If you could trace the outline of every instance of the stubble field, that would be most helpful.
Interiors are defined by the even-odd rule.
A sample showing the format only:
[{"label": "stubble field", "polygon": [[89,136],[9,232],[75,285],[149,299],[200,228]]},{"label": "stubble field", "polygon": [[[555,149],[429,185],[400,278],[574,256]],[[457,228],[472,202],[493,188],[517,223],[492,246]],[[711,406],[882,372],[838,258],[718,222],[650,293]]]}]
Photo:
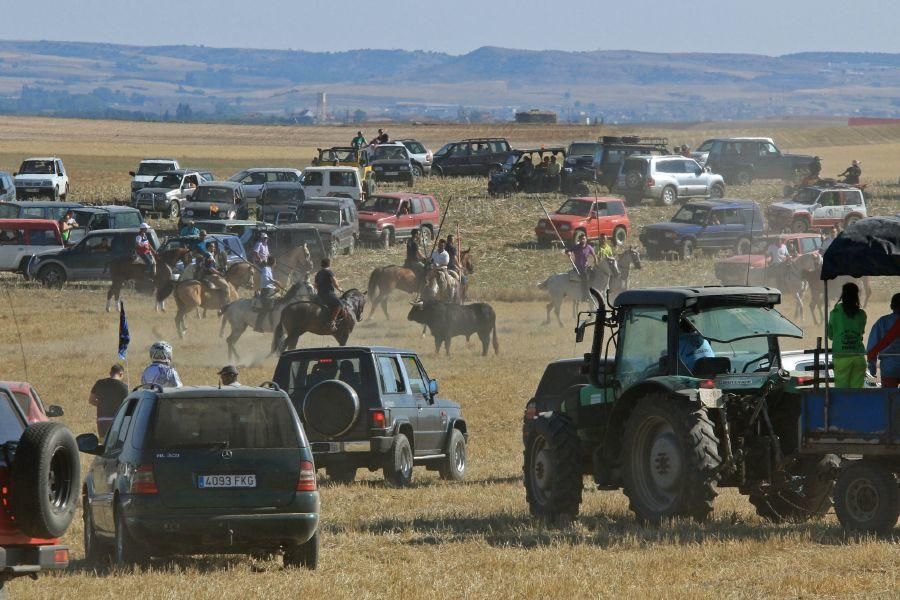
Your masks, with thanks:
[{"label": "stubble field", "polygon": [[[682,521],[656,528],[637,526],[621,493],[586,489],[581,519],[568,527],[546,528],[529,518],[521,480],[521,413],[548,361],[586,352],[587,344],[575,347],[568,310],[565,328],[544,325],[543,297],[535,284],[567,265],[561,253],[533,248],[533,227],[541,211],[537,196],[487,199],[484,179],[424,180],[416,187],[436,193],[443,204],[452,199],[448,226],[460,225],[464,246],[473,245],[477,263],[472,293],[493,303],[498,315],[500,355],[480,358],[480,344],[454,340],[452,357],[434,357],[432,340],[406,319],[406,297],[393,297],[391,322],[379,316],[358,326],[351,343],[379,343],[410,347],[420,352],[431,375],[441,380],[442,395],[462,402],[471,433],[466,481],[455,485],[417,468],[412,489],[386,488],[379,473],[363,474],[355,485],[336,486],[321,478],[323,543],[318,571],[283,570],[278,562],[236,557],[200,557],[158,561],[133,573],[92,569],[83,563],[80,514],[64,540],[72,546],[74,562],[68,573],[11,583],[14,597],[56,598],[73,597],[201,598],[294,597],[696,597],[703,594],[730,597],[897,597],[899,539],[846,536],[832,514],[819,523],[775,526],[760,519],[742,496],[722,489],[712,520],[702,525]],[[24,155],[59,154],[73,177],[74,200],[113,201],[127,194],[127,173],[143,155],[173,155],[184,164],[210,167],[222,178],[243,167],[264,165],[305,166],[315,147],[347,142],[356,129],[165,125],[0,118],[0,169],[13,171]],[[103,311],[105,292],[100,286],[74,285],[58,292],[3,279],[3,304],[12,303],[0,312],[0,356],[3,380],[26,378],[19,347],[18,327],[30,377],[46,401],[65,407],[65,423],[77,433],[94,429],[93,410],[85,401],[91,385],[115,360],[117,316]],[[793,150],[805,149],[825,157],[825,173],[839,172],[851,158],[862,156],[876,215],[899,212],[896,163],[900,148],[900,128],[848,128],[825,124],[741,125],[737,129],[685,128],[662,131],[674,142],[695,145],[716,131],[769,135]],[[130,378],[136,382],[150,342],[162,338],[174,343],[176,365],[187,384],[211,384],[226,358],[217,318],[189,319],[187,339],[177,341],[171,313],[154,313],[151,297],[125,293],[131,326]],[[513,145],[592,138],[598,131],[571,127],[420,128],[391,126],[392,135],[417,136],[435,149],[446,141],[471,135],[507,135]],[[632,272],[632,286],[714,283],[710,256],[686,263],[644,262],[644,269]],[[402,261],[401,248],[362,251],[335,264],[339,277],[362,289],[371,267]],[[270,337],[249,332],[242,341],[241,381],[252,384],[271,377],[275,359],[266,355]],[[782,185],[772,182],[729,191],[728,195],[770,202]],[[673,211],[646,205],[629,211],[634,228],[663,219]],[[897,283],[875,282],[877,296],[867,310],[871,320],[886,311],[886,299]],[[301,345],[332,344],[331,338],[301,338]],[[818,330],[807,320],[805,345],[813,343]],[[562,202],[561,196],[540,197],[550,210]]]}]

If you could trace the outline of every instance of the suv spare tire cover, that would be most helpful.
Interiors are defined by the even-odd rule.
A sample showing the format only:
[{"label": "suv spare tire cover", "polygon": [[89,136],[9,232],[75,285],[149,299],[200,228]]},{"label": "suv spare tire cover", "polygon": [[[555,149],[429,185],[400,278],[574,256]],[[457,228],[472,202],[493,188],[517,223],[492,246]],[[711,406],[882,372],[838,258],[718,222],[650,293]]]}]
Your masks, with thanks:
[{"label": "suv spare tire cover", "polygon": [[628,172],[627,171],[625,179],[626,187],[630,189],[636,189],[642,187],[643,181],[643,175],[637,170],[632,170]]},{"label": "suv spare tire cover", "polygon": [[332,379],[318,383],[307,392],[303,402],[303,417],[307,424],[321,434],[331,437],[340,437],[349,432],[359,419],[360,407],[358,395],[352,387],[343,381]]}]

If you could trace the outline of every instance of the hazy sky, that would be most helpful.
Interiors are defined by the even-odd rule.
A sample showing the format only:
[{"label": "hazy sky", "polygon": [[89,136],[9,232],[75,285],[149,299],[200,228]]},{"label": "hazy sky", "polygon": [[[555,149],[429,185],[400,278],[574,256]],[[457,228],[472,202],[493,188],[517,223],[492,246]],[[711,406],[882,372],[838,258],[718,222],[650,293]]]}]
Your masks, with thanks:
[{"label": "hazy sky", "polygon": [[622,49],[657,51],[747,52],[772,55],[811,50],[900,52],[900,37],[897,33],[900,7],[898,0],[615,0],[364,0],[248,0],[240,3],[227,0],[2,0],[3,26],[0,39],[37,39],[122,43],[139,45],[190,44],[223,47],[285,48],[336,51],[359,48],[393,48],[430,50],[461,54],[486,44],[512,48],[577,50]]}]

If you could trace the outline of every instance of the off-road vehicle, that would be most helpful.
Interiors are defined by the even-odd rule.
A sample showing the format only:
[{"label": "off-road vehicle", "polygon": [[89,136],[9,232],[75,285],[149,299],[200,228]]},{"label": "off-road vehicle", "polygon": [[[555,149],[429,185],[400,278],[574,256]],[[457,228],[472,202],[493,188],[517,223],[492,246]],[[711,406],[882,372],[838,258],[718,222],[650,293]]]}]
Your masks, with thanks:
[{"label": "off-road vehicle", "polygon": [[[563,163],[566,157],[566,147],[539,147],[535,148],[512,150],[506,160],[501,166],[501,170],[493,172],[489,175],[488,188],[489,195],[494,196],[519,192],[533,193],[538,192],[555,192],[560,190],[560,177],[548,177],[545,168],[538,168],[546,157],[555,157],[557,163]],[[530,172],[526,173],[525,169],[530,167]]]},{"label": "off-road vehicle", "polygon": [[136,171],[130,171],[129,174],[132,178],[131,185],[131,196],[132,204],[136,199],[136,194],[150,183],[156,175],[167,171],[178,170],[180,166],[177,160],[170,158],[146,158],[141,160]]},{"label": "off-road vehicle", "polygon": [[[599,308],[576,328],[576,341],[582,338],[587,326],[594,325],[593,344],[583,363],[589,384],[569,368],[546,371],[557,376],[553,390],[565,390],[556,404],[534,399],[527,404],[524,419],[524,483],[531,514],[550,519],[576,516],[583,496],[583,475],[591,475],[601,489],[623,489],[637,518],[651,523],[684,516],[703,521],[710,514],[718,487],[733,486],[748,496],[760,516],[776,521],[801,520],[821,516],[828,510],[836,471],[836,457],[803,457],[799,453],[801,403],[798,387],[801,382],[780,367],[779,337],[801,338],[802,331],[776,311],[781,293],[771,288],[735,287],[678,287],[629,290],[618,294],[610,311],[598,291],[590,290]],[[540,384],[539,393],[551,387]]]},{"label": "off-road vehicle", "polygon": [[180,169],[163,172],[157,175],[134,195],[133,205],[144,214],[153,214],[173,218],[178,218],[184,205],[200,183],[214,180],[213,174],[209,171],[190,169]]},{"label": "off-road vehicle", "polygon": [[417,355],[411,351],[385,347],[342,347],[295,350],[282,353],[273,378],[287,390],[306,428],[318,468],[324,467],[328,476],[338,482],[353,482],[359,468],[384,471],[385,479],[394,486],[406,486],[412,481],[413,466],[422,465],[431,470],[437,470],[445,480],[462,480],[466,467],[467,426],[459,404],[438,397],[437,381],[429,377]]},{"label": "off-road vehicle", "polygon": [[725,182],[721,175],[713,173],[707,168],[702,167],[693,159],[676,156],[633,155],[624,160],[615,187],[615,191],[625,196],[626,202],[634,204],[639,203],[644,199],[651,199],[661,206],[670,206],[681,200],[691,198],[722,198],[725,193]]},{"label": "off-road vehicle", "polygon": [[501,171],[512,149],[505,138],[475,138],[448,143],[433,154],[432,174],[439,176],[463,175],[482,176]]},{"label": "off-road vehicle", "polygon": [[771,138],[736,137],[738,138],[715,138],[704,141],[692,155],[702,166],[709,167],[713,172],[722,174],[729,184],[748,185],[755,179],[781,179],[791,181],[809,175],[814,156],[782,153]]},{"label": "off-road vehicle", "polygon": [[822,184],[801,187],[794,192],[792,197],[772,204],[767,209],[767,218],[770,230],[776,232],[788,230],[799,233],[832,227],[845,228],[868,215],[863,190],[858,187],[841,184]]},{"label": "off-road vehicle", "polygon": [[561,175],[561,189],[562,193],[589,195],[590,189],[587,184],[591,183],[603,186],[612,191],[619,173],[622,162],[626,157],[636,154],[649,155],[669,155],[668,138],[658,137],[620,136],[602,136],[593,146],[592,156],[588,157],[581,153],[585,151],[577,148],[578,142],[571,144]]},{"label": "off-road vehicle", "polygon": [[23,200],[32,197],[45,197],[53,201],[64,200],[68,195],[70,182],[68,175],[61,159],[57,157],[48,157],[44,158],[28,158],[21,163],[18,171],[14,173],[17,199]]},{"label": "off-road vehicle", "polygon": [[390,142],[385,144],[380,144],[373,149],[368,160],[368,164],[371,168],[376,181],[381,182],[395,181],[404,182],[410,186],[414,185],[416,176],[414,172],[411,157],[405,145],[399,142]]}]

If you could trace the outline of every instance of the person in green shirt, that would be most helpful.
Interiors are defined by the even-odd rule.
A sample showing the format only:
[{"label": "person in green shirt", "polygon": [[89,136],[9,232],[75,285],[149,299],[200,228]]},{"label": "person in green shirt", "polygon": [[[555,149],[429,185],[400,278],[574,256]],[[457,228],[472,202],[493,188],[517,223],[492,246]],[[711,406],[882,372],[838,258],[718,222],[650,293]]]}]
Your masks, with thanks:
[{"label": "person in green shirt", "polygon": [[355,149],[359,150],[360,149],[367,144],[367,142],[361,131],[358,131],[356,135],[351,142],[351,146]]},{"label": "person in green shirt", "polygon": [[867,315],[860,305],[859,288],[855,283],[847,283],[843,285],[840,301],[831,311],[828,326],[828,337],[833,343],[834,384],[836,388],[860,388],[864,386],[866,367],[865,347],[863,341]]},{"label": "person in green shirt", "polygon": [[614,258],[613,249],[609,244],[607,238],[605,234],[600,234],[599,239],[599,245],[597,254],[598,258],[603,259],[603,258],[610,259]]}]

